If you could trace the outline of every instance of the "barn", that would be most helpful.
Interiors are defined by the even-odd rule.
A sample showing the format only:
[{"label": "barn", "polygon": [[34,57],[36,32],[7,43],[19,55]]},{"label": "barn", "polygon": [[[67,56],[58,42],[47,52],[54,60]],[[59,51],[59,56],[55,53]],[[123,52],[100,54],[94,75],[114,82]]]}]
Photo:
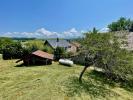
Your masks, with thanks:
[{"label": "barn", "polygon": [[24,63],[24,65],[28,66],[29,65],[48,65],[52,64],[53,58],[54,57],[53,54],[50,54],[46,52],[40,51],[42,50],[38,50],[34,52],[33,52],[30,54],[15,62],[17,63],[21,61],[25,62]]}]

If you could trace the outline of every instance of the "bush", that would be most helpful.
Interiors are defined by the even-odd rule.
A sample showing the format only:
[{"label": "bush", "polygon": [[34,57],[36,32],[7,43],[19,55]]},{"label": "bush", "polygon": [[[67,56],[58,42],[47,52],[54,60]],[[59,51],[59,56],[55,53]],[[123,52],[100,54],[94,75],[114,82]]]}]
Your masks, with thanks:
[{"label": "bush", "polygon": [[53,54],[54,52],[54,51],[51,47],[47,46],[44,46],[44,47],[43,51],[46,52]]},{"label": "bush", "polygon": [[5,46],[10,44],[13,43],[13,40],[9,38],[1,37],[0,40],[0,53],[3,53],[3,48],[5,48]]},{"label": "bush", "polygon": [[60,58],[63,58],[64,57],[65,49],[61,47],[57,47],[54,52],[54,58],[57,62]]},{"label": "bush", "polygon": [[85,65],[85,54],[81,53],[75,56],[71,57],[71,59],[75,64],[84,65]]},{"label": "bush", "polygon": [[20,43],[18,42],[19,43],[14,42],[14,43],[6,45],[3,49],[2,52],[3,50],[3,58],[4,60],[13,59],[17,59],[22,57],[22,47]]},{"label": "bush", "polygon": [[37,49],[42,50],[44,49],[44,42],[41,40],[30,40],[26,42],[22,42],[23,49],[24,48],[31,49],[32,51],[39,50]]}]

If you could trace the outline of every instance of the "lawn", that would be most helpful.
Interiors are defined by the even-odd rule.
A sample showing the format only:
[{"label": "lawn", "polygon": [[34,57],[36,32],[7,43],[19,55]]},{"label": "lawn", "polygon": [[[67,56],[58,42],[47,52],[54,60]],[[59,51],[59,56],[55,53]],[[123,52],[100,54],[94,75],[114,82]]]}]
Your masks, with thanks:
[{"label": "lawn", "polygon": [[79,75],[83,67],[83,66],[74,65],[74,67],[67,67],[54,62],[52,65],[46,66],[38,66],[24,67],[16,66],[15,60],[8,60],[6,61],[0,60],[0,100],[131,100],[133,97],[133,93],[132,89],[122,86],[122,85],[109,80],[107,81],[102,73],[94,71],[90,69],[89,68],[83,77],[83,83],[79,83],[78,80]]},{"label": "lawn", "polygon": [[2,54],[0,54],[0,61],[2,58]]}]

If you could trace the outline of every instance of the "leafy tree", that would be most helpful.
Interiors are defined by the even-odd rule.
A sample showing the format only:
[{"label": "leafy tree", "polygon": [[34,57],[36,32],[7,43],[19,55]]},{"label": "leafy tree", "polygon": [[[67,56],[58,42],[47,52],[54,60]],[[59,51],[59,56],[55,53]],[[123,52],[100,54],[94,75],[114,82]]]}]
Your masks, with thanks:
[{"label": "leafy tree", "polygon": [[64,56],[65,50],[65,49],[61,47],[57,47],[54,52],[54,57],[56,61],[57,61]]},{"label": "leafy tree", "polygon": [[108,25],[108,29],[109,28],[111,32],[118,31],[126,30],[131,31],[133,30],[133,21],[129,19],[127,19],[123,17],[121,17],[118,21],[114,22],[112,22],[112,23]]},{"label": "leafy tree", "polygon": [[[133,59],[132,58],[130,52],[120,48],[120,45],[116,37],[111,33],[102,33],[104,34],[98,33],[97,34],[91,33],[86,33],[85,38],[83,40],[84,50],[86,54],[85,60],[86,58],[86,63],[84,68],[80,75],[79,81],[80,80],[81,82],[82,76],[87,68],[92,65],[95,67],[103,69],[103,72],[104,70],[106,76],[109,78],[121,80],[130,80],[132,75],[133,75],[133,68],[132,63],[131,63]],[[133,78],[132,79],[133,81]]]},{"label": "leafy tree", "polygon": [[6,47],[5,46],[10,44],[13,43],[13,40],[9,38],[3,37],[1,37],[0,40],[0,53],[4,52],[3,51],[2,49]]}]

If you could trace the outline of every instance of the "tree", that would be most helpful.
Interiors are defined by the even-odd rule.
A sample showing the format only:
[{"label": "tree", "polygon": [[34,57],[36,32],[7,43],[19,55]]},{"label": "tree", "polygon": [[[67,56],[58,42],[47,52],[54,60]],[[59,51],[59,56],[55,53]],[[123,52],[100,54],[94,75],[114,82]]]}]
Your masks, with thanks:
[{"label": "tree", "polygon": [[10,44],[13,43],[13,40],[9,38],[3,37],[1,37],[0,40],[0,53],[3,53],[3,50],[1,49],[5,48],[5,46]]},{"label": "tree", "polygon": [[131,56],[130,52],[124,49],[122,49],[120,48],[120,44],[117,39],[117,37],[115,37],[113,33],[102,33],[104,34],[98,33],[97,34],[91,33],[86,33],[85,38],[83,40],[84,50],[86,51],[86,55],[88,59],[89,60],[85,62],[87,63],[84,68],[80,75],[79,79],[81,82],[82,76],[87,68],[92,65],[95,67],[103,69],[104,72],[107,77],[112,79],[125,80],[129,80],[132,78],[127,76],[132,75],[133,75],[133,68],[131,63],[133,59]]},{"label": "tree", "polygon": [[98,30],[94,27],[91,33],[95,33],[94,34],[98,33]]},{"label": "tree", "polygon": [[57,61],[64,56],[65,50],[65,49],[61,47],[57,47],[54,52],[54,59]]},{"label": "tree", "polygon": [[130,27],[131,27],[129,31],[132,32],[133,32],[133,21],[130,25]]},{"label": "tree", "polygon": [[22,47],[20,42],[16,42],[9,44],[5,46],[2,50],[3,52],[3,58],[4,60],[13,59],[17,59],[22,57]]},{"label": "tree", "polygon": [[131,19],[127,19],[123,17],[120,18],[120,19],[115,22],[112,22],[112,23],[108,25],[108,27],[111,32],[120,31],[126,30],[131,31],[133,30],[133,26],[132,28],[133,24],[133,21]]}]

